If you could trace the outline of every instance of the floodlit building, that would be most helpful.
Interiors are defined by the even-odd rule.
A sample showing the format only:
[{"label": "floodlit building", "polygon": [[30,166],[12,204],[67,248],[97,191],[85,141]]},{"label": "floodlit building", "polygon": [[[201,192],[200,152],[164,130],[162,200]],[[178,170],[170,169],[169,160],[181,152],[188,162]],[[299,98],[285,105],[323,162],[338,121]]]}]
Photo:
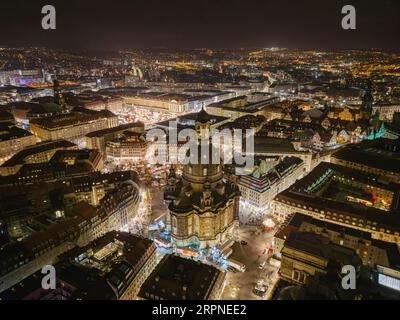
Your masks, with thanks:
[{"label": "floodlit building", "polygon": [[124,100],[125,105],[129,106],[133,106],[142,107],[154,111],[164,112],[183,113],[189,110],[188,106],[190,97],[189,95],[181,94],[176,94],[161,92],[149,92],[135,95],[121,95]]},{"label": "floodlit building", "polygon": [[4,162],[10,158],[15,154],[21,150],[25,148],[33,145],[37,143],[36,137],[29,132],[20,128],[15,126],[13,123],[6,122],[0,124],[0,164]]},{"label": "floodlit building", "polygon": [[[173,243],[178,246],[196,245],[201,248],[208,247],[224,242],[227,237],[232,231],[238,221],[239,200],[240,196],[238,188],[233,182],[229,182],[224,179],[223,167],[221,163],[212,164],[213,147],[209,141],[206,146],[198,144],[198,158],[190,163],[183,166],[183,173],[181,179],[176,183],[175,187],[166,192],[165,196],[170,200],[166,221],[171,234],[171,238]],[[199,135],[209,133],[210,127],[209,116],[203,109],[198,115],[196,123],[196,130]],[[207,164],[202,164],[202,160],[203,156],[208,156],[204,153],[208,153],[209,157]]]},{"label": "floodlit building", "polygon": [[78,149],[77,145],[65,140],[58,140],[54,141],[41,143],[34,145],[28,146],[16,154],[0,166],[0,174],[3,176],[11,175],[17,173],[20,168],[25,164],[49,162],[51,158],[52,158],[56,151],[61,150],[69,150]]},{"label": "floodlit building", "polygon": [[132,123],[124,124],[114,127],[97,131],[89,132],[85,137],[86,147],[90,149],[98,149],[102,154],[104,158],[106,155],[106,143],[110,140],[116,138],[126,131],[130,131],[140,133],[144,133],[144,124],[140,122],[134,122]]},{"label": "floodlit building", "polygon": [[49,182],[61,179],[82,176],[92,172],[102,170],[104,165],[101,154],[96,150],[80,149],[82,150],[70,149],[60,149],[55,152],[49,161],[40,162],[26,163],[10,167],[4,167],[6,175],[0,176],[0,185],[25,185],[33,183]]},{"label": "floodlit building", "polygon": [[118,125],[118,117],[108,110],[97,111],[87,110],[83,108],[74,108],[72,112],[64,114],[43,118],[35,119],[30,122],[30,128],[33,134],[42,140],[55,140],[62,139],[70,141],[79,139],[91,132],[114,127]]},{"label": "floodlit building", "polygon": [[[83,246],[111,231],[128,229],[137,213],[139,202],[139,188],[133,176],[128,172],[115,173],[117,174],[104,175],[100,181],[108,181],[112,182],[119,179],[112,188],[107,189],[97,206],[93,206],[86,202],[75,202],[70,211],[68,217],[49,221],[35,232],[20,241],[13,241],[1,247],[0,258],[0,292],[14,285],[38,270],[44,265],[53,264],[57,256],[69,250],[76,245]],[[88,184],[84,184],[83,188],[88,188]]]},{"label": "floodlit building", "polygon": [[372,114],[374,114],[378,112],[380,120],[385,121],[391,122],[393,120],[395,112],[400,112],[400,104],[396,103],[398,104],[381,104],[373,105],[372,108]]},{"label": "floodlit building", "polygon": [[147,150],[148,143],[145,138],[142,134],[126,131],[118,138],[116,138],[107,142],[106,147],[106,157],[107,161],[110,161],[117,165],[126,164],[133,164],[143,162],[145,158]]},{"label": "floodlit building", "polygon": [[239,178],[238,186],[241,193],[241,200],[253,206],[259,210],[264,210],[269,207],[270,203],[277,194],[290,186],[305,173],[303,161],[299,158],[293,157],[285,157],[281,159],[278,157],[277,161],[270,161],[262,160],[251,175],[243,176]]},{"label": "floodlit building", "polygon": [[113,96],[103,95],[96,93],[89,92],[85,92],[78,95],[67,95],[66,100],[67,104],[74,107],[82,107],[86,109],[98,111],[104,110],[108,110],[114,113],[120,111],[123,107],[123,99],[119,97]]}]

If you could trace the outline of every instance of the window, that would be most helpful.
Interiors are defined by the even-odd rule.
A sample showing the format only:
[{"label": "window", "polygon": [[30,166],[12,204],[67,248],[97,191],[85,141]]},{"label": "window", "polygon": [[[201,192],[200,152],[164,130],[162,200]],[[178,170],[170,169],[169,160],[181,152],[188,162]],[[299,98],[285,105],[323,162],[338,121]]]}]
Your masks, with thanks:
[{"label": "window", "polygon": [[293,270],[292,279],[301,283],[306,283],[307,276],[303,271]]}]

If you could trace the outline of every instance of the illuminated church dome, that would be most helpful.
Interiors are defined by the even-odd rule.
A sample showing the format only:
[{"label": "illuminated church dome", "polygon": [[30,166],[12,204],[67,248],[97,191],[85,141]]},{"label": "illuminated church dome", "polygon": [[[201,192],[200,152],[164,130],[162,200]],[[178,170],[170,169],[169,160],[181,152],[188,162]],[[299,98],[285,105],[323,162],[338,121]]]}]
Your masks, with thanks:
[{"label": "illuminated church dome", "polygon": [[[191,158],[191,163],[184,165],[182,177],[175,184],[175,188],[169,188],[166,192],[165,199],[170,200],[167,217],[167,225],[170,229],[172,241],[178,246],[183,246],[195,244],[201,247],[208,247],[223,242],[238,220],[239,201],[240,193],[236,185],[224,179],[223,165],[219,159],[212,161],[216,151],[208,138],[210,125],[208,115],[203,109],[199,114],[196,123],[196,129],[198,136],[197,155]],[[173,190],[172,194],[167,192]],[[206,138],[201,141],[201,137]]]}]

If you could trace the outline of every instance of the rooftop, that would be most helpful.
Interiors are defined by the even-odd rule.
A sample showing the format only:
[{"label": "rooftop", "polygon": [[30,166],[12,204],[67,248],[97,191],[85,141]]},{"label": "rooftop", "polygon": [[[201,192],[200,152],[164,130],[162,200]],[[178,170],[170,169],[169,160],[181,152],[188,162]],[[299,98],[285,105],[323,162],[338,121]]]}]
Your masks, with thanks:
[{"label": "rooftop", "polygon": [[173,255],[166,255],[153,272],[144,283],[139,293],[140,297],[147,299],[185,300],[206,300],[210,292],[210,288],[214,286],[215,282],[221,271],[212,266],[186,259]]},{"label": "rooftop", "polygon": [[75,108],[72,112],[65,114],[56,115],[44,118],[35,119],[31,120],[31,124],[34,124],[48,129],[52,129],[80,124],[104,118],[108,118],[114,116],[114,114],[107,110],[95,111],[89,110],[82,108]]},{"label": "rooftop", "polygon": [[102,136],[116,132],[128,130],[132,128],[143,128],[144,130],[144,124],[141,122],[133,122],[131,123],[123,124],[116,127],[109,128],[91,132],[86,135],[86,137],[91,137],[89,138],[96,137],[102,137]]},{"label": "rooftop", "polygon": [[293,144],[290,141],[289,139],[285,139],[270,137],[254,137],[254,153],[257,154],[270,153],[283,152],[296,153],[296,149],[295,151]]},{"label": "rooftop", "polygon": [[400,173],[400,142],[396,140],[386,139],[379,139],[371,141],[366,141],[359,144],[354,144],[340,150],[333,155],[333,157],[341,160],[348,161],[391,172]]},{"label": "rooftop", "polygon": [[[330,163],[322,162],[308,175],[300,180],[290,187],[276,196],[275,200],[300,207],[313,208],[309,210],[315,210],[338,214],[343,214],[348,219],[354,218],[357,226],[360,218],[364,222],[373,222],[381,224],[389,230],[400,230],[399,207],[398,209],[400,185],[398,184],[385,181],[379,181],[374,175],[366,175],[352,169]],[[379,197],[375,194],[380,193]]]},{"label": "rooftop", "polygon": [[361,260],[353,249],[347,248],[333,243],[328,239],[316,234],[307,232],[291,232],[288,237],[284,244],[284,248],[288,248],[295,249],[301,251],[318,258],[330,261],[334,261],[339,263],[342,265],[357,265],[361,264]]},{"label": "rooftop", "polygon": [[0,142],[6,141],[23,137],[32,136],[32,132],[31,134],[30,132],[15,126],[14,124],[10,123],[0,123]]},{"label": "rooftop", "polygon": [[46,142],[40,143],[36,145],[28,147],[22,150],[16,154],[11,158],[1,165],[4,167],[13,166],[19,164],[23,164],[25,159],[30,156],[40,153],[60,148],[71,148],[76,145],[71,142],[63,140],[55,140],[57,141]]},{"label": "rooftop", "polygon": [[310,216],[300,213],[295,213],[287,224],[282,227],[274,236],[281,239],[286,239],[291,232],[306,230],[306,225],[313,225],[318,227],[322,230],[327,230],[342,234],[348,235],[362,240],[371,241],[371,245],[383,249],[386,253],[388,259],[389,267],[394,267],[398,268],[400,265],[400,253],[397,245],[395,244],[384,241],[372,239],[371,233],[356,229],[340,225],[323,220],[316,219]]}]

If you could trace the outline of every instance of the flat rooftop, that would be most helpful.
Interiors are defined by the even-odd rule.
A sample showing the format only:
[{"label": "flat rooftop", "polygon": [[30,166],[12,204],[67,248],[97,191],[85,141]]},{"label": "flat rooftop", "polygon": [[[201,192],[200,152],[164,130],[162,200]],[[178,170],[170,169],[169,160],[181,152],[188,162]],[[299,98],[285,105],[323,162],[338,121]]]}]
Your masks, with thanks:
[{"label": "flat rooftop", "polygon": [[343,265],[354,265],[361,264],[361,260],[353,249],[347,248],[333,243],[328,239],[316,234],[307,232],[291,232],[285,242],[284,247],[298,250],[319,258],[324,259],[335,261],[340,263]]},{"label": "flat rooftop", "polygon": [[[184,115],[168,120],[157,123],[156,126],[167,128],[169,127],[169,123],[172,122],[177,122],[178,127],[184,128],[186,127],[190,128],[194,128],[196,120],[198,116],[198,113],[189,113]],[[210,124],[213,125],[223,122],[229,119],[229,118],[221,116],[219,116],[208,114],[210,120]]]},{"label": "flat rooftop", "polygon": [[85,123],[99,119],[112,117],[114,114],[107,110],[95,111],[77,107],[72,112],[65,114],[56,115],[44,118],[35,119],[31,120],[31,124],[34,124],[47,129],[52,129],[81,124]]},{"label": "flat rooftop", "polygon": [[91,132],[86,135],[86,137],[91,137],[89,138],[98,137],[102,137],[102,136],[116,132],[118,132],[128,130],[132,128],[143,128],[144,130],[144,123],[142,122],[133,122],[131,123],[123,124],[116,127],[109,128]]},{"label": "flat rooftop", "polygon": [[62,148],[71,148],[77,145],[73,143],[68,141],[62,140],[55,140],[57,141],[46,142],[40,143],[33,146],[28,147],[14,155],[14,156],[1,165],[5,167],[13,166],[19,164],[23,164],[25,159],[30,156],[40,153],[55,149]]},{"label": "flat rooftop", "polygon": [[259,137],[255,136],[254,139],[254,153],[257,154],[271,153],[282,152],[295,153],[297,152],[289,139],[284,139],[272,137]]},{"label": "flat rooftop", "polygon": [[14,124],[10,123],[1,123],[0,126],[0,142],[6,141],[19,138],[30,136],[32,136],[32,132],[31,134],[30,132],[15,126]]},{"label": "flat rooftop", "polygon": [[351,145],[336,152],[332,157],[345,161],[362,164],[363,165],[396,173],[400,173],[400,142],[396,140],[386,139],[380,139],[372,141],[366,141],[359,144]]},{"label": "flat rooftop", "polygon": [[140,297],[152,300],[156,297],[168,300],[203,300],[208,298],[209,292],[209,288],[213,286],[217,278],[221,271],[212,266],[191,260],[186,259],[173,255],[166,255],[143,284],[139,294]]}]

